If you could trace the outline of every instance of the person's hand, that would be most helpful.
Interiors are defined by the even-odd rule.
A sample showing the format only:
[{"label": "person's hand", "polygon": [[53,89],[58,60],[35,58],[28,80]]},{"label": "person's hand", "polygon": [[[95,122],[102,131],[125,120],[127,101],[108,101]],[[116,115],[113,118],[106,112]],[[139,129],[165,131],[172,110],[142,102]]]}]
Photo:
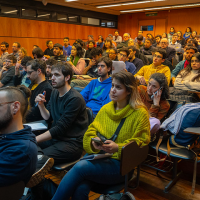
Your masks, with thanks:
[{"label": "person's hand", "polygon": [[92,66],[96,65],[96,61],[94,59],[90,59],[89,64],[88,66],[92,67]]},{"label": "person's hand", "polygon": [[[99,145],[93,141],[92,140],[92,144],[94,148],[99,150],[103,150],[102,146],[100,145]],[[93,138],[101,141],[102,140],[98,137]]]},{"label": "person's hand", "polygon": [[49,59],[51,57],[48,55],[44,55],[45,58]]},{"label": "person's hand", "polygon": [[20,65],[21,67],[21,61],[20,63],[18,62],[17,62],[15,67],[15,71],[19,71]]},{"label": "person's hand", "polygon": [[45,98],[46,94],[46,91],[44,91],[43,94],[38,94],[40,95],[36,96],[35,101],[36,105],[38,102],[38,105],[44,105],[44,102],[46,102]]},{"label": "person's hand", "polygon": [[153,92],[154,98],[153,99],[153,103],[155,106],[159,106],[161,96],[162,92],[162,90],[158,90],[156,94],[154,93]]},{"label": "person's hand", "polygon": [[117,144],[111,140],[106,140],[102,146],[102,150],[103,150],[108,153],[114,153],[118,151],[118,144]]},{"label": "person's hand", "polygon": [[143,76],[139,78],[140,84],[142,85],[146,85],[146,82],[144,77]]},{"label": "person's hand", "polygon": [[172,85],[174,85],[175,81],[176,78],[174,77],[172,77]]},{"label": "person's hand", "polygon": [[2,68],[2,72],[7,71],[8,71],[8,69],[6,65],[5,64]]}]

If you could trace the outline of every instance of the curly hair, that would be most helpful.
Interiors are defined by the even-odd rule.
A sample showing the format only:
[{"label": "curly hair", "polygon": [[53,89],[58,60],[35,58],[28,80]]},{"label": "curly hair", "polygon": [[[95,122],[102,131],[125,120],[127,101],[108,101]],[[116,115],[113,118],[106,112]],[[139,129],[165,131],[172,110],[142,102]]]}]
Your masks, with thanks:
[{"label": "curly hair", "polygon": [[[72,45],[76,48],[77,52],[77,56],[80,58],[82,58],[84,54],[84,52],[80,44],[75,43]],[[72,55],[71,57],[73,57]]]}]

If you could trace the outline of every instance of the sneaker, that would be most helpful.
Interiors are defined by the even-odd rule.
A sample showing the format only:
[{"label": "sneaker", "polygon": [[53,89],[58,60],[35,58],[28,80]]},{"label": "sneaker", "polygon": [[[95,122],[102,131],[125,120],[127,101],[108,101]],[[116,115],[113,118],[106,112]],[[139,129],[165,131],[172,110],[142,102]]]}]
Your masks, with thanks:
[{"label": "sneaker", "polygon": [[44,178],[44,177],[48,172],[50,170],[54,163],[54,159],[52,158],[47,157],[49,156],[43,155],[38,155],[38,161],[36,171],[32,176],[28,183],[27,183],[26,187],[30,188],[35,186],[39,184]]}]

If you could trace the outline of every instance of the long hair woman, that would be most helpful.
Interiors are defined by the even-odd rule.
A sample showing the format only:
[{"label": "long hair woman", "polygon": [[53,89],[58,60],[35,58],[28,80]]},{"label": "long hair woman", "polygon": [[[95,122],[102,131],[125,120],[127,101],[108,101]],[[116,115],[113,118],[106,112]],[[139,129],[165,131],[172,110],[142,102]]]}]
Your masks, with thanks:
[{"label": "long hair woman", "polygon": [[113,46],[112,45],[112,41],[108,38],[106,38],[104,42],[103,49],[102,47],[103,52],[102,56],[108,56],[109,51]]},{"label": "long hair woman", "polygon": [[[110,93],[111,102],[103,106],[97,115],[95,119],[86,132],[83,139],[83,146],[86,152],[90,154],[94,153],[98,153],[102,150],[108,153],[113,153],[112,157],[103,159],[88,161],[90,160],[81,160],[68,172],[62,180],[52,200],[62,200],[72,198],[72,200],[88,200],[88,195],[92,186],[96,183],[111,185],[124,182],[124,176],[120,176],[120,167],[121,151],[123,146],[131,141],[135,141],[140,147],[148,144],[150,140],[150,134],[149,117],[148,112],[144,106],[138,93],[136,80],[132,74],[128,72],[122,71],[112,75],[112,85]],[[115,141],[108,139],[112,137],[123,118],[126,118],[117,138]],[[97,136],[97,132],[107,139],[102,145],[97,145],[92,139],[100,140],[100,136]]]}]

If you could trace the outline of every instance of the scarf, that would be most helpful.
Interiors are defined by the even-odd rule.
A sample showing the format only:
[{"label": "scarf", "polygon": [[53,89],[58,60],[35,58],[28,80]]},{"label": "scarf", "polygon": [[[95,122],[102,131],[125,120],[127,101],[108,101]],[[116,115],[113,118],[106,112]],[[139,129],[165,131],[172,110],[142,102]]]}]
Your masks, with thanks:
[{"label": "scarf", "polygon": [[184,64],[184,68],[186,68],[189,63],[190,62],[186,60]]},{"label": "scarf", "polygon": [[[78,56],[75,56],[75,59],[74,59],[74,56],[71,56],[71,59],[70,60],[73,63],[74,66],[76,66],[80,58]],[[73,61],[74,60],[74,61]]]}]

